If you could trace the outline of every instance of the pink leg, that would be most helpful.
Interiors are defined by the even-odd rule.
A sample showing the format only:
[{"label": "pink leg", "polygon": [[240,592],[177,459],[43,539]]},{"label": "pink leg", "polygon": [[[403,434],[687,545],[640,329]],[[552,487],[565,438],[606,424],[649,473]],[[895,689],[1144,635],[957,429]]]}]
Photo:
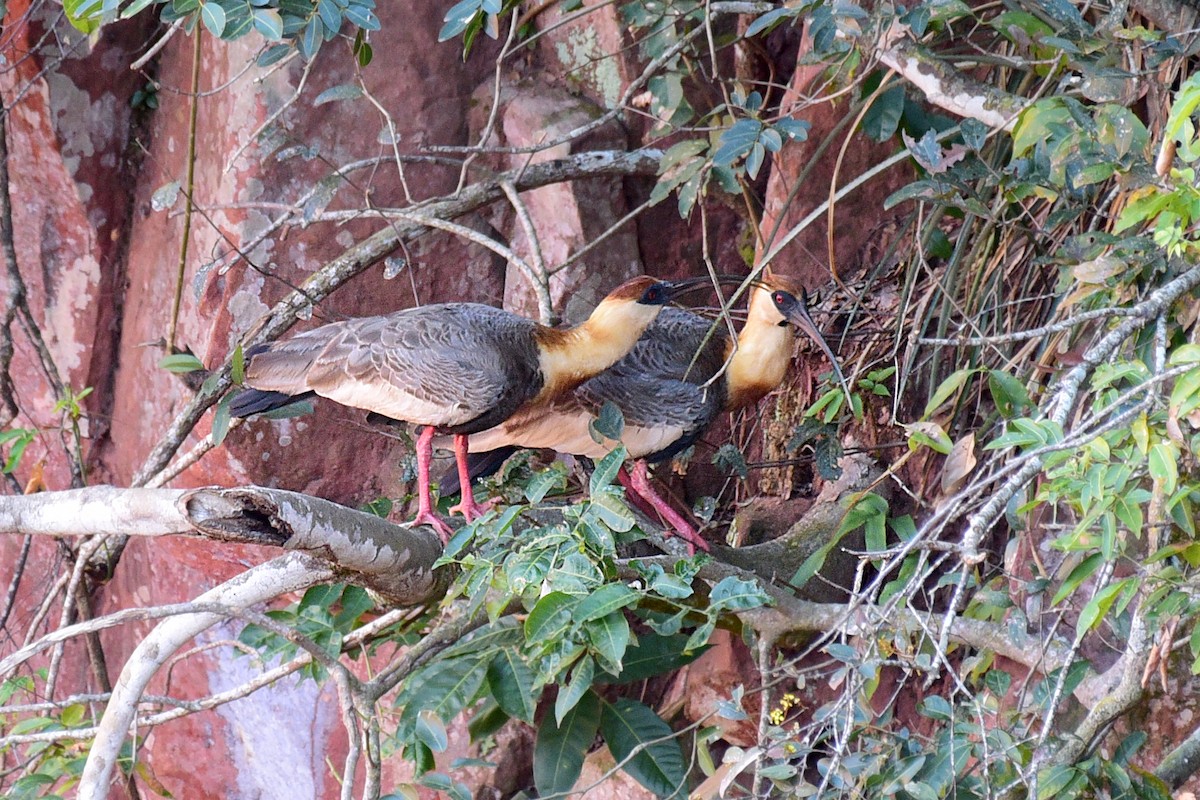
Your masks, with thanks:
[{"label": "pink leg", "polygon": [[417,438],[418,510],[412,524],[428,524],[437,531],[444,544],[448,543],[453,531],[433,510],[430,483],[430,464],[432,457],[432,442],[435,432],[433,426],[426,426]]},{"label": "pink leg", "polygon": [[635,461],[632,473],[626,473],[624,465],[618,475],[622,484],[646,501],[674,531],[679,536],[687,542],[690,554],[695,554],[696,548],[706,551],[710,549],[708,543],[698,534],[697,530],[660,495],[656,492],[650,482],[647,463],[640,459]]},{"label": "pink leg", "polygon": [[468,439],[467,435],[455,434],[454,439],[454,447],[461,490],[461,502],[450,508],[451,513],[460,512],[469,523],[490,509],[494,501],[490,501],[482,505],[475,503],[471,478],[467,462],[468,450]]}]

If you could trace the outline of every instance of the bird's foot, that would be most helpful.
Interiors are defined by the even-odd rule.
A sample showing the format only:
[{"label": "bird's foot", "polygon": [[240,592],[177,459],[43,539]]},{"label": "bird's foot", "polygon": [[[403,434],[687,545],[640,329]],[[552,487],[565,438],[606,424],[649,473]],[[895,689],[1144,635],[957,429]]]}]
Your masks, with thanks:
[{"label": "bird's foot", "polygon": [[630,487],[649,504],[669,527],[664,533],[677,535],[687,543],[690,555],[695,555],[697,547],[707,553],[710,549],[708,543],[701,537],[696,529],[653,488],[645,462],[638,460],[629,477]]},{"label": "bird's foot", "polygon": [[436,531],[444,545],[448,544],[451,537],[455,531],[440,517],[434,512],[427,510],[420,510],[412,521],[412,525],[428,525]]},{"label": "bird's foot", "polygon": [[701,551],[710,552],[710,546],[706,540],[702,537],[694,527],[685,522],[681,525],[677,524],[672,524],[673,530],[669,529],[665,531],[668,535],[676,535],[685,540],[688,547],[689,555],[695,555],[698,547]]},{"label": "bird's foot", "polygon": [[458,513],[462,515],[468,523],[472,522],[494,508],[501,500],[498,496],[488,500],[481,504],[474,502],[473,498],[469,503],[465,500],[451,507],[448,511],[452,514]]}]

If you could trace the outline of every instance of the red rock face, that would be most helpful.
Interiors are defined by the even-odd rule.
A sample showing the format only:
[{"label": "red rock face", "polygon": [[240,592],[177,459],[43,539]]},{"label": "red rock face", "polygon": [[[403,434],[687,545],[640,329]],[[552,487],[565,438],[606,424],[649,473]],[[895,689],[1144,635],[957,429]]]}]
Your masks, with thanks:
[{"label": "red rock face", "polygon": [[[780,105],[782,109],[797,108],[796,116],[812,123],[806,142],[792,142],[778,153],[767,186],[766,203],[760,228],[763,238],[768,241],[767,249],[759,248],[759,258],[821,203],[829,199],[830,194],[893,155],[894,145],[875,143],[859,131],[839,134],[839,139],[813,164],[814,153],[844,115],[845,110],[831,102],[806,104],[803,99],[810,95],[810,89],[821,80],[826,64],[802,64],[803,56],[811,51],[811,40],[806,35],[798,47],[797,64]],[[897,166],[836,205],[833,220],[833,256],[838,275],[844,279],[861,270],[858,257],[876,224],[884,221],[883,200],[909,180],[907,165]],[[824,216],[794,238],[771,264],[777,273],[793,276],[809,289],[820,288],[831,282],[828,216]],[[803,172],[803,186],[797,192],[797,184]]]}]

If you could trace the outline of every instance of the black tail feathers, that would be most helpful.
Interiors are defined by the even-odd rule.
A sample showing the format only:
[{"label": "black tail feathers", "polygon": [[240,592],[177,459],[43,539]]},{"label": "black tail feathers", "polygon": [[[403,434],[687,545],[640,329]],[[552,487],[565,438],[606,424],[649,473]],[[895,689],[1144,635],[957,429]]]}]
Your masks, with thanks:
[{"label": "black tail feathers", "polygon": [[272,411],[302,400],[315,396],[315,392],[309,392],[299,395],[290,395],[286,393],[253,389],[245,389],[237,394],[231,402],[230,407],[230,412],[233,417],[246,417],[256,414]]},{"label": "black tail feathers", "polygon": [[[497,472],[503,464],[519,448],[512,446],[507,446],[491,451],[468,454],[467,459],[468,471],[472,481],[489,476]],[[456,467],[443,475],[439,482],[439,496],[446,497],[461,494],[461,486]]]}]

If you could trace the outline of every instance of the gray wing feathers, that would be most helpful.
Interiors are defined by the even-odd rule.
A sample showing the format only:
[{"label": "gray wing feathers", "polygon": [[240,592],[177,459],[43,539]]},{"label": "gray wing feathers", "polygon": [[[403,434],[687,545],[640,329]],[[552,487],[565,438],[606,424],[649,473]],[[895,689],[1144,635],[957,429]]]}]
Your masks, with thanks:
[{"label": "gray wing feathers", "polygon": [[706,425],[719,413],[724,397],[718,381],[705,386],[723,364],[728,335],[720,323],[709,337],[712,321],[677,309],[665,309],[627,356],[607,371],[583,384],[575,393],[580,401],[596,411],[608,400],[621,409],[627,424],[641,426],[662,426],[681,427],[687,430]]},{"label": "gray wing feathers", "polygon": [[633,458],[658,454],[665,457],[688,445],[719,414],[725,399],[722,381],[703,386],[722,367],[728,338],[723,326],[708,335],[712,322],[684,311],[665,308],[630,353],[611,368],[581,385],[578,389],[542,407],[524,409],[501,424],[470,437],[469,448],[476,453],[505,446],[550,447],[564,452],[598,458],[609,451],[611,442],[595,443],[588,432],[588,423],[606,402],[612,402],[622,411],[626,424],[623,440]]},{"label": "gray wing feathers", "polygon": [[341,403],[410,422],[447,427],[459,426],[486,414],[510,413],[540,389],[537,352],[533,338],[534,322],[495,308],[473,304],[449,304],[411,309],[386,316],[356,319],[328,325],[272,345],[270,350],[254,357],[247,372],[247,381],[252,387],[297,393],[310,390]]}]

